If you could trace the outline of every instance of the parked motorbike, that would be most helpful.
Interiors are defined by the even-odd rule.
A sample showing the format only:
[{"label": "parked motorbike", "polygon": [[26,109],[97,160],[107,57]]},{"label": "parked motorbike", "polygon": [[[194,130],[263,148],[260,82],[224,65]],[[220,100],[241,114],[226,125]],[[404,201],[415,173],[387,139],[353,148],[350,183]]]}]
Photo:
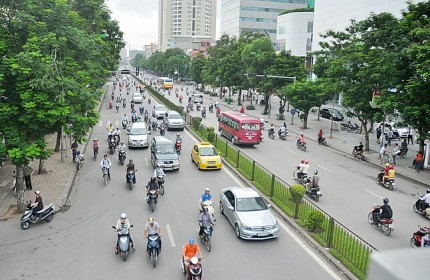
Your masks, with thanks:
[{"label": "parked motorbike", "polygon": [[[186,280],[201,280],[202,274],[202,269],[201,258],[194,257],[190,259],[190,264],[188,267],[188,279]],[[186,275],[186,267],[183,259],[181,257],[181,268],[184,274]]]},{"label": "parked motorbike", "polygon": [[[378,174],[378,176],[376,176],[375,180],[377,184],[392,191],[394,190],[395,186],[395,179],[386,179],[384,184],[382,181],[382,178],[384,173],[383,169],[382,172]],[[382,177],[380,174],[382,173]]]},{"label": "parked motorbike", "polygon": [[147,250],[154,268],[155,267],[158,260],[159,252],[160,254],[159,242],[160,236],[157,234],[153,234],[155,235],[148,235],[148,241]]},{"label": "parked motorbike", "polygon": [[127,173],[127,183],[130,189],[131,190],[132,190],[134,185],[135,179],[135,171],[138,171],[136,170],[129,170]]},{"label": "parked motorbike", "polygon": [[77,166],[77,170],[79,170],[83,167],[84,163],[84,155],[79,152],[81,151],[77,150],[76,152],[77,164],[76,162]]},{"label": "parked motorbike", "polygon": [[159,190],[162,196],[163,194],[164,196],[164,182],[165,184],[164,176],[159,176],[158,175],[157,180],[159,186]]},{"label": "parked motorbike", "polygon": [[[118,229],[114,226],[112,226],[117,232],[119,236],[118,246],[118,250],[120,254],[123,259],[123,261],[126,261],[128,255],[131,247],[130,240],[129,230],[126,225],[121,225],[119,229]],[[134,225],[130,225],[131,228]]]},{"label": "parked motorbike", "polygon": [[[417,231],[413,233],[413,235],[410,240],[410,243],[413,248],[420,248],[421,246],[422,239],[426,234],[430,233],[430,228],[428,227],[422,227],[419,225],[418,224],[418,229]],[[423,244],[424,246],[425,247],[430,247],[430,241],[428,240]]]},{"label": "parked motorbike", "polygon": [[205,225],[202,235],[200,235],[200,239],[202,243],[203,244],[204,244],[208,252],[210,252],[211,248],[211,240],[213,229],[214,228],[210,225],[206,226]]},{"label": "parked motorbike", "polygon": [[181,140],[178,140],[175,142],[175,146],[176,152],[179,156],[180,155],[182,146],[182,142]]},{"label": "parked motorbike", "polygon": [[354,146],[352,153],[352,154],[354,157],[355,158],[362,160],[366,159],[365,158],[364,155],[364,151],[358,149],[358,146]]},{"label": "parked motorbike", "polygon": [[147,202],[151,209],[151,212],[153,212],[155,207],[157,203],[157,192],[155,190],[151,190],[150,189],[149,194],[147,198]]},{"label": "parked motorbike", "polygon": [[[422,202],[419,198],[414,204],[413,207],[413,211],[417,213],[422,215],[428,219],[430,219],[430,207],[428,207],[424,209],[423,206]],[[424,196],[419,196],[422,197]]]},{"label": "parked motorbike", "polygon": [[109,142],[109,149],[111,154],[113,155],[115,153],[116,145],[114,138],[112,137],[110,141]]},{"label": "parked motorbike", "polygon": [[351,122],[352,121],[347,121],[349,122],[339,124],[341,125],[341,130],[343,130],[349,132],[358,132],[359,128],[358,124],[354,123],[353,125]]},{"label": "parked motorbike", "polygon": [[[41,210],[36,213],[33,213],[33,209],[31,201],[29,202],[28,202],[27,206],[21,218],[21,229],[26,230],[31,226],[29,225],[34,224],[42,222],[42,221],[51,222],[53,218],[54,214],[54,208],[53,204],[50,204]],[[37,214],[34,218],[33,214]]]},{"label": "parked motorbike", "polygon": [[393,219],[379,219],[381,220],[377,223],[374,223],[373,220],[373,214],[375,211],[379,211],[380,206],[374,205],[372,208],[372,209],[368,215],[368,220],[369,224],[373,225],[376,227],[377,227],[382,230],[383,233],[387,236],[389,236],[394,229],[393,223]]},{"label": "parked motorbike", "polygon": [[121,165],[125,165],[124,164],[126,157],[126,152],[124,151],[119,151],[119,158]]}]

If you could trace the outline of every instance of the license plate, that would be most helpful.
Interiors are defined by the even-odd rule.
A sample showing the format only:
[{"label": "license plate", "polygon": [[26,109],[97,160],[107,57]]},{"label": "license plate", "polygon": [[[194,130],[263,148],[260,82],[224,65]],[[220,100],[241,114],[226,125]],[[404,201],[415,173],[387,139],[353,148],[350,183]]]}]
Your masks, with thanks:
[{"label": "license plate", "polygon": [[394,229],[394,228],[393,224],[390,224],[388,225],[390,229]]},{"label": "license plate", "polygon": [[267,232],[263,232],[261,233],[257,233],[257,236],[264,237],[264,236],[268,236],[268,233]]}]

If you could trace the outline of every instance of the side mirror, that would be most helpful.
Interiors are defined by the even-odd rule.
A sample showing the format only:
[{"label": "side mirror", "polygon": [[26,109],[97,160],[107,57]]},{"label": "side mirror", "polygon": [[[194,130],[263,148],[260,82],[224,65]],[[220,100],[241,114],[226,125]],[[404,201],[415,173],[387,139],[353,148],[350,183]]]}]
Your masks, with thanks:
[{"label": "side mirror", "polygon": [[233,211],[234,209],[234,207],[230,205],[227,206],[228,209]]},{"label": "side mirror", "polygon": [[267,204],[267,207],[270,208],[273,206],[271,204]]},{"label": "side mirror", "polygon": [[133,225],[130,225],[130,227],[133,227]]},{"label": "side mirror", "polygon": [[111,227],[114,229],[116,229],[116,227],[114,226]]}]

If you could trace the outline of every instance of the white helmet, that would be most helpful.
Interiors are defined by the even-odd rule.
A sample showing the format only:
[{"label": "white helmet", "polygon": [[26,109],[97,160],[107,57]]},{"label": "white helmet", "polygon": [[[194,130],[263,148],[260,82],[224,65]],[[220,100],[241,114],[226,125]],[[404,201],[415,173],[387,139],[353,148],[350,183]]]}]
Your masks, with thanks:
[{"label": "white helmet", "polygon": [[210,191],[210,189],[209,188],[205,188],[205,191]]},{"label": "white helmet", "polygon": [[126,219],[127,218],[126,213],[122,213],[121,216],[122,219]]}]

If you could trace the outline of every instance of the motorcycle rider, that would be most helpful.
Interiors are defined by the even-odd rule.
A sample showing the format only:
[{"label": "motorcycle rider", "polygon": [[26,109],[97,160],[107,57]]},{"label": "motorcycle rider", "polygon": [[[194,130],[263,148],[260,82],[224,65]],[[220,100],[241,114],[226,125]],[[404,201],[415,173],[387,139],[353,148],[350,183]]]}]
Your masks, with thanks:
[{"label": "motorcycle rider", "polygon": [[119,161],[120,159],[121,153],[123,152],[125,157],[126,153],[126,150],[127,148],[124,142],[125,141],[121,141],[121,142],[118,148],[119,149],[118,156]]},{"label": "motorcycle rider", "polygon": [[317,136],[318,140],[318,144],[321,144],[322,143],[323,135],[324,134],[322,129],[320,129]]},{"label": "motorcycle rider", "polygon": [[151,190],[155,190],[156,192],[156,197],[158,200],[158,196],[159,186],[157,180],[155,176],[152,176],[146,187],[147,189],[147,199],[149,199],[149,195]]},{"label": "motorcycle rider", "polygon": [[357,155],[361,155],[363,152],[364,144],[363,146],[362,141],[360,141],[358,146],[356,146],[354,147]]},{"label": "motorcycle rider", "polygon": [[383,178],[383,176],[388,176],[388,173],[390,169],[390,164],[388,163],[386,163],[385,168],[386,169],[382,170],[384,171],[378,174],[379,182],[380,183],[382,182]]},{"label": "motorcycle rider", "polygon": [[178,142],[182,142],[182,141],[181,137],[179,133],[177,133],[176,136],[176,140],[174,141]]},{"label": "motorcycle rider", "polygon": [[[130,233],[131,229],[130,228],[130,224],[128,219],[126,213],[122,213],[119,218],[116,225],[116,231],[117,231],[123,226],[125,226],[128,230],[128,235],[130,242],[131,247],[134,252],[135,250],[134,245]],[[115,252],[115,254],[118,254],[120,236],[118,235]]]},{"label": "motorcycle rider", "polygon": [[199,224],[200,228],[199,232],[199,236],[202,237],[204,230],[206,227],[210,227],[211,229],[210,235],[212,233],[214,222],[214,220],[212,216],[209,212],[207,207],[203,207],[203,212],[200,213],[199,218]]},{"label": "motorcycle rider", "polygon": [[43,209],[44,207],[42,197],[40,195],[40,191],[38,190],[35,191],[36,199],[35,197],[35,202],[31,204],[31,206],[33,210],[32,217],[34,217],[34,219],[39,218],[39,214],[37,212]]},{"label": "motorcycle rider", "polygon": [[280,126],[278,133],[279,137],[281,137],[281,135],[287,136],[286,135],[286,125],[284,121],[284,124]]},{"label": "motorcycle rider", "polygon": [[72,158],[73,162],[75,162],[77,153],[78,145],[77,141],[76,140],[71,144],[72,154]]},{"label": "motorcycle rider", "polygon": [[388,168],[388,172],[384,175],[382,179],[383,179],[382,181],[383,185],[387,180],[394,179],[395,175],[394,165],[393,167],[393,165],[389,165]]},{"label": "motorcycle rider", "polygon": [[100,167],[101,167],[103,171],[103,168],[107,168],[108,176],[109,180],[111,180],[110,173],[111,162],[107,155],[105,154],[103,158],[100,163]]},{"label": "motorcycle rider", "polygon": [[213,105],[211,102],[208,107],[209,110],[212,114],[214,106]]},{"label": "motorcycle rider", "polygon": [[318,170],[316,170],[315,169],[314,174],[311,179],[310,179],[306,185],[308,193],[309,192],[311,191],[311,188],[319,188],[319,181],[320,179],[318,175]]},{"label": "motorcycle rider", "polygon": [[133,171],[134,172],[133,183],[134,184],[136,184],[136,179],[135,164],[134,164],[132,159],[130,159],[128,164],[126,166],[126,181],[128,184],[128,173],[129,171]]},{"label": "motorcycle rider", "polygon": [[269,128],[268,127],[268,132],[269,138],[270,138],[274,137],[275,129],[274,130],[274,125],[272,122]]},{"label": "motorcycle rider", "polygon": [[302,174],[305,164],[305,160],[301,160],[300,164],[297,167],[296,178],[294,179],[298,180],[301,179],[301,178],[303,174],[303,172]]},{"label": "motorcycle rider", "polygon": [[120,132],[119,128],[118,126],[114,132],[113,131],[114,139],[116,139],[116,143],[118,146],[119,141],[120,143],[121,134],[121,130]]},{"label": "motorcycle rider", "polygon": [[127,125],[129,121],[127,116],[124,112],[122,119],[122,122],[125,122],[126,124]]},{"label": "motorcycle rider", "polygon": [[306,159],[303,166],[302,174],[301,174],[303,179],[303,177],[307,177],[310,167],[309,165],[309,161],[307,160]]},{"label": "motorcycle rider", "polygon": [[157,126],[158,126],[157,119],[154,115],[151,120],[151,126],[153,130],[156,130]]},{"label": "motorcycle rider", "polygon": [[107,131],[109,132],[113,132],[114,131],[114,127],[112,123],[109,123],[108,127],[107,125]]},{"label": "motorcycle rider", "polygon": [[145,225],[144,234],[144,238],[147,239],[148,239],[147,248],[147,252],[149,248],[149,240],[148,238],[149,236],[158,235],[159,237],[158,241],[159,245],[159,251],[161,251],[162,245],[161,239],[162,235],[161,228],[157,222],[156,223],[153,217],[149,217],[148,221]]},{"label": "motorcycle rider", "polygon": [[205,190],[203,194],[201,195],[200,199],[199,203],[200,202],[201,209],[202,211],[205,209],[203,209],[204,204],[202,204],[206,201],[212,201],[213,203],[212,197],[212,193],[211,195],[210,190],[209,188],[205,188]]},{"label": "motorcycle rider", "polygon": [[300,146],[304,146],[306,142],[305,143],[305,139],[304,134],[301,134],[298,139],[297,142],[297,146],[302,145]]},{"label": "motorcycle rider", "polygon": [[157,165],[155,169],[154,168],[154,172],[153,176],[157,178],[159,177],[163,177],[164,179],[165,174],[163,169],[162,169],[160,165]]},{"label": "motorcycle rider", "polygon": [[206,108],[204,105],[201,111],[201,115],[203,119],[204,118],[206,117]]},{"label": "motorcycle rider", "polygon": [[196,243],[195,245],[194,239],[190,239],[183,247],[182,252],[182,256],[185,267],[185,268],[186,279],[189,279],[189,271],[190,259],[196,256],[197,254],[197,252],[202,260],[203,258],[203,256],[201,252],[200,248]]},{"label": "motorcycle rider", "polygon": [[426,209],[426,208],[430,207],[430,189],[427,189],[425,195],[419,198],[420,200],[420,205],[421,211],[425,211]]},{"label": "motorcycle rider", "polygon": [[383,205],[381,206],[377,206],[373,207],[376,209],[373,212],[373,222],[374,224],[378,224],[381,219],[391,219],[393,215],[393,212],[389,204],[389,200],[388,198],[384,198],[383,201]]},{"label": "motorcycle rider", "polygon": [[[427,244],[430,244],[429,241],[430,243],[430,229],[428,228],[427,227],[427,231],[422,232],[424,233],[422,237],[421,238],[421,247],[424,247],[426,243]],[[428,245],[426,246],[430,246],[430,245]]]}]

